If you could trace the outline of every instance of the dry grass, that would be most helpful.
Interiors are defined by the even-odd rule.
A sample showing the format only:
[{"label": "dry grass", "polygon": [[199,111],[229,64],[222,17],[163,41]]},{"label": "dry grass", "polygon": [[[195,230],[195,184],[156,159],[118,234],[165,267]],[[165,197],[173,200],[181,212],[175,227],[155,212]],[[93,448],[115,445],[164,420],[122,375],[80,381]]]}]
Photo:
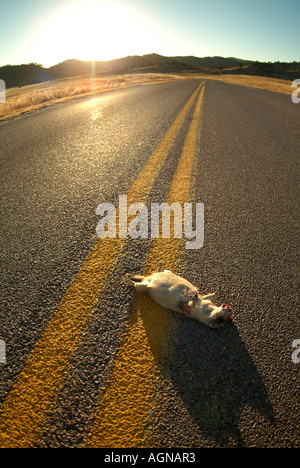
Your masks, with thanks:
[{"label": "dry grass", "polygon": [[31,113],[46,107],[87,96],[94,96],[102,92],[118,89],[131,86],[140,85],[184,79],[184,76],[169,74],[160,74],[143,73],[139,74],[117,75],[116,76],[96,78],[75,78],[50,81],[38,84],[25,86],[21,88],[12,88],[7,90],[5,104],[0,104],[0,123],[23,115]]},{"label": "dry grass", "polygon": [[294,90],[291,85],[291,82],[287,80],[267,77],[260,76],[246,75],[225,74],[221,75],[201,75],[202,78],[213,79],[234,84],[257,88],[291,95]]},{"label": "dry grass", "polygon": [[225,74],[221,75],[207,74],[209,75],[183,73],[185,74],[145,73],[139,73],[97,78],[71,78],[45,82],[20,88],[12,88],[7,90],[5,104],[0,104],[0,123],[20,116],[25,115],[55,104],[65,102],[87,96],[94,96],[102,92],[131,86],[194,78],[209,79],[213,79],[240,85],[269,90],[287,94],[291,94],[293,90],[289,81],[279,79],[246,75]]}]

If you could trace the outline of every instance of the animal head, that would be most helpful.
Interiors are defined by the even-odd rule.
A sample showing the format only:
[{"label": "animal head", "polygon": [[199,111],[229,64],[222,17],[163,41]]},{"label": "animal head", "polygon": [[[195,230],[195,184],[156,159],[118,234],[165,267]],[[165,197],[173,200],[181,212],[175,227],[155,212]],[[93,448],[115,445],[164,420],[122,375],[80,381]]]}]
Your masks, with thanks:
[{"label": "animal head", "polygon": [[214,328],[220,328],[222,327],[233,320],[232,315],[232,310],[230,305],[228,304],[222,304],[222,306],[221,307],[217,307],[213,314],[211,315],[210,320],[209,326],[213,327]]},{"label": "animal head", "polygon": [[233,320],[232,315],[232,310],[230,305],[225,303],[218,307],[209,300],[203,300],[200,296],[195,295],[194,300],[190,301],[188,305],[185,309],[188,315],[192,316],[210,327],[215,328],[220,328],[228,323]]}]

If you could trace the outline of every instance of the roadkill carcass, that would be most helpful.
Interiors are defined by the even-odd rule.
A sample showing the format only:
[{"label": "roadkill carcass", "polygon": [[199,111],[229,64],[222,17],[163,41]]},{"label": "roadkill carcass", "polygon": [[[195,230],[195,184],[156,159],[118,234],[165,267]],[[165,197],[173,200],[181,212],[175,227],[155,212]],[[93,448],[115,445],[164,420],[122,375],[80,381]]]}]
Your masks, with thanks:
[{"label": "roadkill carcass", "polygon": [[201,296],[197,288],[188,281],[168,270],[162,271],[162,265],[160,262],[158,271],[148,276],[129,274],[124,275],[126,284],[134,288],[137,292],[148,293],[153,300],[158,304],[167,309],[184,314],[189,318],[193,318],[212,328],[218,328],[222,327],[233,320],[232,315],[232,310],[229,304],[223,303],[220,307],[211,302],[216,293],[209,294]]}]

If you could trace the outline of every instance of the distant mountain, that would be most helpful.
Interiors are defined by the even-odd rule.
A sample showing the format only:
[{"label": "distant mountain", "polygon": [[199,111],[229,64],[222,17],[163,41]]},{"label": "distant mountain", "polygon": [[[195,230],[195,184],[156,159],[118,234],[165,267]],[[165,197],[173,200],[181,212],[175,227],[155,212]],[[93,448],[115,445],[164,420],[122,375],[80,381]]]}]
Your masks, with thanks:
[{"label": "distant mountain", "polygon": [[187,57],[174,57],[174,59],[178,61],[183,62],[195,68],[206,69],[216,69],[221,67],[224,68],[229,68],[238,66],[240,64],[250,63],[251,62],[242,59],[232,58],[226,58],[217,56],[211,57],[206,57],[200,58],[192,56]]},{"label": "distant mountain", "polygon": [[[52,77],[55,79],[69,77],[79,75],[91,74],[91,62],[81,61],[73,59],[70,59],[48,68],[48,71]],[[98,66],[103,62],[97,62]]]},{"label": "distant mountain", "polygon": [[172,57],[168,57],[153,53],[141,56],[132,56],[106,61],[99,61],[93,62],[70,59],[48,68],[38,64],[7,65],[0,68],[0,78],[6,82],[7,88],[11,87],[22,86],[51,80],[79,76],[100,76],[113,74],[130,73],[145,73],[149,72],[170,73],[191,72],[220,73],[224,74],[229,73],[269,76],[292,80],[299,77],[300,71],[300,62],[286,63],[281,62],[267,63],[256,62],[232,57],[227,58],[215,56],[211,57],[178,56]]}]

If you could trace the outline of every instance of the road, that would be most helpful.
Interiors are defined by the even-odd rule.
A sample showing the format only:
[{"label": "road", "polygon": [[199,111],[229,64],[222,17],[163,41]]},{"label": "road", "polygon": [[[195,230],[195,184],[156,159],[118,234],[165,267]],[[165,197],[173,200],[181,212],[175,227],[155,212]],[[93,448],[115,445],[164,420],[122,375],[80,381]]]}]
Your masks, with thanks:
[{"label": "road", "polygon": [[[300,339],[298,293],[300,105],[293,104],[290,96],[208,80],[204,83],[194,79],[124,89],[54,107],[0,126],[1,188],[1,318],[0,338],[6,344],[6,363],[1,363],[1,446],[6,447],[300,447],[299,365],[292,358],[294,340]],[[140,201],[148,207],[155,202],[204,203],[204,246],[199,249],[188,249],[181,239],[117,238],[99,239],[96,234],[98,204],[109,203],[118,208],[119,195],[127,195],[128,206]],[[234,321],[218,330],[160,308],[145,296],[135,295],[121,279],[126,274],[155,270],[159,261],[196,285],[203,294],[219,289],[216,303],[230,303],[234,312]]]}]

